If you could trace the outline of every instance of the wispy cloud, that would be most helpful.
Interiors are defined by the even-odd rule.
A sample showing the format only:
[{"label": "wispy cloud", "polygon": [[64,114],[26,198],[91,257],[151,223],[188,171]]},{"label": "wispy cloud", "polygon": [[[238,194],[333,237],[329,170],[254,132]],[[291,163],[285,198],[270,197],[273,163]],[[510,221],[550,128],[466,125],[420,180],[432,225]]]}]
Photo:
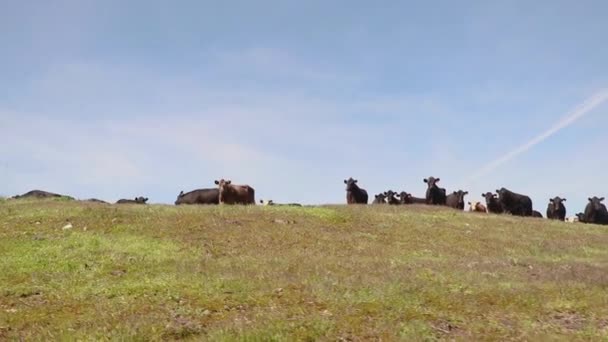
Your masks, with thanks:
[{"label": "wispy cloud", "polygon": [[593,95],[563,117],[556,123],[548,129],[532,139],[493,161],[483,166],[477,171],[470,175],[464,184],[469,184],[476,181],[479,178],[491,172],[500,166],[512,160],[521,154],[526,152],[538,144],[544,141],[555,134],[573,124],[581,118],[592,111],[605,102],[608,98],[608,89],[602,89]]}]

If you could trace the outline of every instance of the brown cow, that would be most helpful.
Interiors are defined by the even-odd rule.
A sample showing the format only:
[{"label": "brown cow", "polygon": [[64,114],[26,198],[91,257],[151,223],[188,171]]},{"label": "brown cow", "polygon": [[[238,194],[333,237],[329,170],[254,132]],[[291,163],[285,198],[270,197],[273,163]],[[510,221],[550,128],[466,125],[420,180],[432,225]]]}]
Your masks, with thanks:
[{"label": "brown cow", "polygon": [[230,180],[221,179],[220,181],[216,180],[215,183],[219,188],[219,204],[255,204],[255,192],[253,188],[247,185],[233,185]]},{"label": "brown cow", "polygon": [[474,212],[481,212],[486,213],[487,211],[486,206],[481,203],[482,202],[468,202],[469,206],[469,211]]}]

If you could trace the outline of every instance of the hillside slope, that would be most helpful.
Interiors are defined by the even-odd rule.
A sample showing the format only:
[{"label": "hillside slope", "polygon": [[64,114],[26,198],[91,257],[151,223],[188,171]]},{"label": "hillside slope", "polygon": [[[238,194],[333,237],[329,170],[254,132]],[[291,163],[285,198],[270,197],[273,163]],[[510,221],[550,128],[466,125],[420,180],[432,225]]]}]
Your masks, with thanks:
[{"label": "hillside slope", "polygon": [[183,338],[221,340],[345,340],[444,339],[469,340],[608,339],[608,229],[604,227],[501,216],[473,214],[438,208],[373,206],[359,207],[216,207],[116,206],[74,202],[17,200],[0,203],[0,339],[56,339],[97,338],[152,340]]}]

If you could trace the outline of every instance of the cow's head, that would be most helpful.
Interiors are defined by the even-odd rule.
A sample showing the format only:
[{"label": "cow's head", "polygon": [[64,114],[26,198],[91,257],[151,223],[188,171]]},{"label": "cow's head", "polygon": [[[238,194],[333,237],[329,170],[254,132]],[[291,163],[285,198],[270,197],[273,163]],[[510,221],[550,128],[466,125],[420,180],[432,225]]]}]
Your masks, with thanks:
[{"label": "cow's head", "polygon": [[352,191],[358,188],[357,184],[358,180],[354,179],[352,177],[347,180],[344,180],[344,184],[346,184],[346,191]]},{"label": "cow's head", "polygon": [[576,216],[577,219],[578,217],[579,222],[584,222],[584,213],[578,213],[574,216]]},{"label": "cow's head", "polygon": [[436,186],[436,185],[440,180],[440,178],[428,177],[430,178],[427,178],[423,179],[424,183],[427,183],[428,188],[432,188]]},{"label": "cow's head", "polygon": [[375,195],[375,199],[379,202],[384,202],[386,198],[386,195],[382,193]]},{"label": "cow's head", "polygon": [[391,190],[386,191],[388,192],[384,192],[385,197],[386,195],[387,200],[392,201],[399,201],[399,194]]},{"label": "cow's head", "polygon": [[549,199],[550,205],[554,210],[558,210],[561,207],[562,203],[562,202],[566,201],[566,198],[561,199],[559,196],[551,199]]},{"label": "cow's head", "polygon": [[490,192],[486,192],[484,195],[482,192],[482,197],[484,197],[486,201],[487,204],[489,204],[496,200],[497,199],[497,195]]},{"label": "cow's head", "polygon": [[148,200],[148,198],[143,197],[139,196],[141,197],[137,197],[133,200],[137,203],[145,204]]},{"label": "cow's head", "polygon": [[469,207],[469,211],[474,211],[478,208],[476,207],[481,203],[479,202],[467,202],[467,204]]},{"label": "cow's head", "polygon": [[594,196],[593,198],[588,198],[589,202],[594,210],[601,210],[606,207],[600,202],[604,201],[604,197],[599,198]]},{"label": "cow's head", "polygon": [[458,191],[454,191],[453,194],[454,195],[456,196],[458,200],[458,204],[464,206],[464,197],[469,194],[467,193],[469,192],[460,190]]},{"label": "cow's head", "polygon": [[218,185],[219,189],[221,190],[225,187],[230,185],[232,181],[228,180],[220,179],[222,180],[215,180],[215,184]]}]

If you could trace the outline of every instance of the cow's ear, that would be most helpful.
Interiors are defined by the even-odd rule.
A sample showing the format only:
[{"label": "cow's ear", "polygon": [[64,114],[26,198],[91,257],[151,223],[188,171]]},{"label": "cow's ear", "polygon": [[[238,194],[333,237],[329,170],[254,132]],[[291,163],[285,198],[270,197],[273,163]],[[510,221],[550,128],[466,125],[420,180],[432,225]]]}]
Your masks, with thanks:
[{"label": "cow's ear", "polygon": [[496,192],[497,193],[499,193],[501,191],[497,189]]},{"label": "cow's ear", "polygon": [[217,180],[215,180],[215,184],[218,185],[221,183]]},{"label": "cow's ear", "polygon": [[482,193],[481,197],[484,197],[484,199],[486,195]]},{"label": "cow's ear", "polygon": [[466,191],[462,194],[464,195],[468,195],[469,194],[468,191]]},{"label": "cow's ear", "polygon": [[603,197],[599,198],[600,203],[601,202],[605,200],[604,199],[606,198]]},{"label": "cow's ear", "polygon": [[423,181],[424,183],[428,183],[428,179],[424,178]]},{"label": "cow's ear", "polygon": [[550,197],[549,202],[553,203],[554,201],[555,200],[551,198]]},{"label": "cow's ear", "polygon": [[565,198],[563,198],[562,201],[567,201],[567,199]]},{"label": "cow's ear", "polygon": [[592,200],[592,198],[588,198],[588,201],[591,202]]},{"label": "cow's ear", "polygon": [[440,178],[436,178],[435,181],[435,182],[439,182],[440,180]]},{"label": "cow's ear", "polygon": [[352,182],[357,183],[358,183],[358,180],[355,180]]},{"label": "cow's ear", "polygon": [[229,185],[231,184],[231,181],[229,180],[225,182],[228,186]]},{"label": "cow's ear", "polygon": [[346,180],[344,180],[344,184],[347,184],[349,182]]}]

